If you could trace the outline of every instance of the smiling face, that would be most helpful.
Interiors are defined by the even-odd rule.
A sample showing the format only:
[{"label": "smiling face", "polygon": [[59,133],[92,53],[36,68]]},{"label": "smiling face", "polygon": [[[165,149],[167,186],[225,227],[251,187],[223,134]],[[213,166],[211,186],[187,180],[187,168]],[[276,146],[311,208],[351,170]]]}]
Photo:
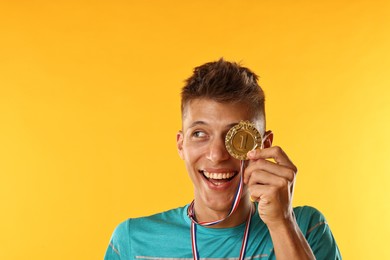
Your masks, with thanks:
[{"label": "smiling face", "polygon": [[[177,134],[177,144],[180,157],[185,161],[186,167],[195,189],[195,201],[196,208],[203,209],[224,214],[230,210],[235,193],[239,184],[239,179],[240,161],[230,156],[225,146],[225,137],[230,128],[237,124],[242,120],[249,120],[256,124],[257,128],[263,128],[261,120],[255,120],[245,104],[220,103],[209,99],[194,99],[186,104],[185,110],[183,114],[183,129]],[[245,189],[243,196],[247,193]]]}]

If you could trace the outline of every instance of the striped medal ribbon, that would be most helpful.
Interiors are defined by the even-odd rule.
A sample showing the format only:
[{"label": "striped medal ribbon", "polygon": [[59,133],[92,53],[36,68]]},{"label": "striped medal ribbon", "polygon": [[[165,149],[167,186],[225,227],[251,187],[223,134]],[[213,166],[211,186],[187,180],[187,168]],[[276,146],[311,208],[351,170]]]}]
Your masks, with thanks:
[{"label": "striped medal ribbon", "polygon": [[[245,164],[245,160],[241,160],[240,167],[240,181],[230,210],[226,217],[218,220],[207,222],[208,221],[201,222],[197,222],[195,218],[194,201],[189,205],[188,210],[188,215],[191,220],[191,229],[192,251],[194,260],[199,260],[199,254],[198,250],[197,245],[196,231],[197,225],[206,226],[210,226],[215,225],[223,221],[233,214],[236,210],[240,201],[242,193],[243,187],[243,173]],[[251,217],[253,212],[253,207],[251,207],[250,212],[247,219],[243,238],[240,253],[239,260],[243,260],[245,256],[246,247],[247,243],[247,240],[249,236],[249,230],[251,221]]]}]

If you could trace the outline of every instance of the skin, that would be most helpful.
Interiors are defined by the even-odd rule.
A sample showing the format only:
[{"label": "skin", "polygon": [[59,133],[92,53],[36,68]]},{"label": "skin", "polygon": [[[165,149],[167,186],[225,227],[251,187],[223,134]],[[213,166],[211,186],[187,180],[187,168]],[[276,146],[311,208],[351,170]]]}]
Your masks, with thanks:
[{"label": "skin", "polygon": [[[224,218],[230,210],[239,181],[238,173],[240,168],[240,161],[230,156],[225,147],[225,137],[230,128],[240,122],[240,120],[252,120],[244,106],[239,104],[229,105],[203,99],[192,100],[187,106],[183,118],[183,129],[177,134],[177,145],[180,157],[185,161],[186,167],[194,186],[195,196],[195,207],[196,217],[198,221],[211,221]],[[251,205],[247,192],[247,188],[245,187],[239,207],[231,217],[217,225],[211,227],[229,227],[238,225],[245,221]],[[214,173],[220,173],[235,172],[236,176],[230,182],[217,186],[206,180],[201,171],[205,170]]]},{"label": "skin", "polygon": [[[225,137],[230,128],[243,120],[248,120],[254,123],[258,129],[263,129],[264,122],[252,115],[245,104],[235,103],[221,103],[208,99],[196,99],[191,101],[186,105],[183,115],[183,128],[177,135],[177,146],[180,157],[184,160],[188,173],[194,185],[195,207],[197,221],[211,221],[224,218],[229,212],[239,181],[239,175],[240,161],[230,156],[225,147]],[[258,201],[258,210],[260,217],[269,229],[277,259],[315,259],[313,254],[306,240],[300,230],[293,215],[292,202],[293,190],[297,169],[285,153],[280,147],[271,147],[273,136],[271,132],[261,133],[267,137],[264,142],[264,149],[258,149],[248,153],[249,163],[244,172],[244,190],[237,210],[226,220],[214,226],[214,228],[233,227],[245,222],[253,203],[249,202],[251,198]],[[237,173],[231,181],[208,180],[204,175],[204,171],[215,173]]]}]

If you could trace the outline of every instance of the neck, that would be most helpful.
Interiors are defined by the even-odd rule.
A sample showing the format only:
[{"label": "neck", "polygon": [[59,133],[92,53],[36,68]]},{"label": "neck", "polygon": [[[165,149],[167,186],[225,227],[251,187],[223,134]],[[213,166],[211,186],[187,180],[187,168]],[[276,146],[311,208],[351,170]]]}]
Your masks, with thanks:
[{"label": "neck", "polygon": [[[246,221],[252,206],[252,204],[247,196],[243,196],[235,212],[232,213],[228,218],[221,222],[214,225],[208,227],[212,228],[225,228],[238,226]],[[214,210],[210,208],[204,207],[195,203],[194,206],[196,220],[199,222],[208,222],[217,220],[225,218],[229,214],[229,210]]]}]

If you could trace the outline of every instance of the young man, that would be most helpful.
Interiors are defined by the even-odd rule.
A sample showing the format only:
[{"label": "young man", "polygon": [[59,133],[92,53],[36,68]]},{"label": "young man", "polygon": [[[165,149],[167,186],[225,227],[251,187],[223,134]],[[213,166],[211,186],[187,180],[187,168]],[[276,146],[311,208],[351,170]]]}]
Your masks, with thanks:
[{"label": "young man", "polygon": [[[292,199],[297,169],[283,150],[279,147],[272,146],[273,133],[266,130],[264,104],[264,94],[257,82],[257,76],[247,68],[221,59],[195,68],[194,73],[187,81],[182,91],[182,129],[177,135],[177,146],[180,157],[184,160],[188,172],[194,186],[195,200],[189,205],[151,216],[128,220],[120,224],[113,234],[105,256],[105,260],[118,259],[257,259],[341,259],[337,245],[323,215],[315,209],[310,207],[292,208]],[[245,161],[238,160],[229,153],[225,143],[226,136],[231,128],[242,121],[251,122],[258,130],[261,137],[261,148],[249,151]]]}]

